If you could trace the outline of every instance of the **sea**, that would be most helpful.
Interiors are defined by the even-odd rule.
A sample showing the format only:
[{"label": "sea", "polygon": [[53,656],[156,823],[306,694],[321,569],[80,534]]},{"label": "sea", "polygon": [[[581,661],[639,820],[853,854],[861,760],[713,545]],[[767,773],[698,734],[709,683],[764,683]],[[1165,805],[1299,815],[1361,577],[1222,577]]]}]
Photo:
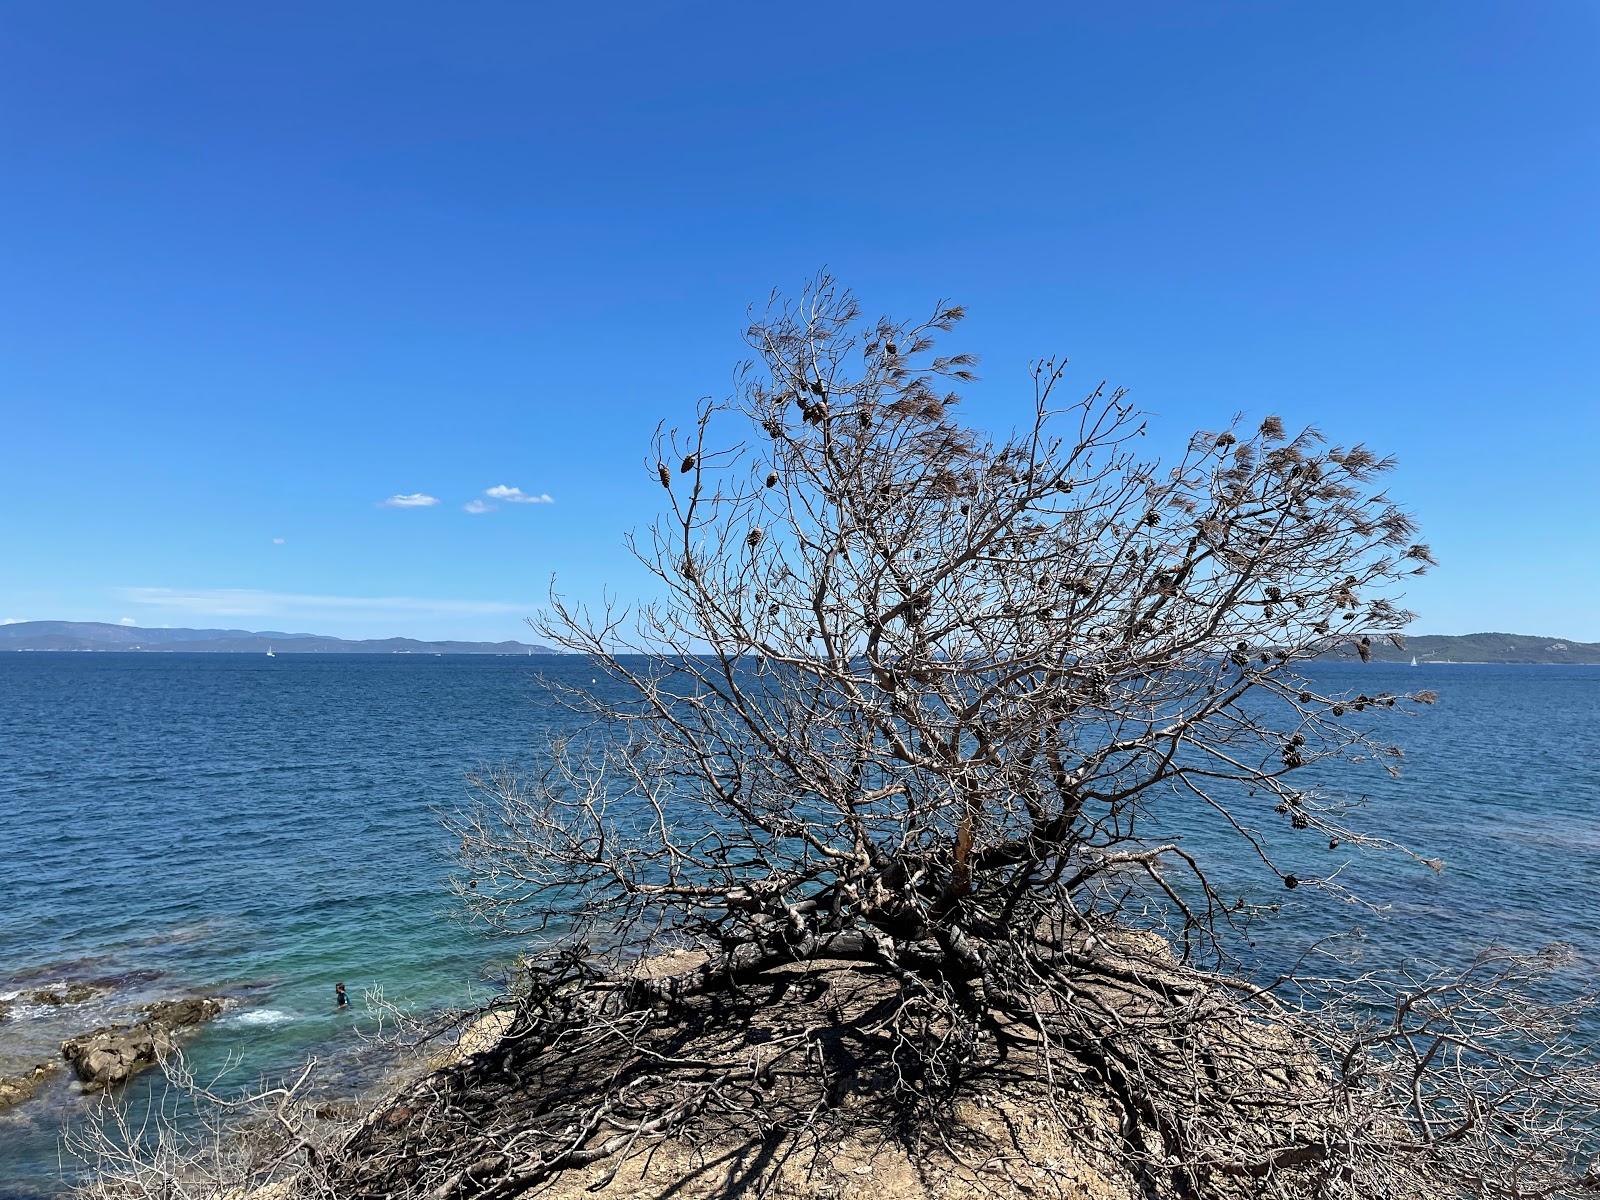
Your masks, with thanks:
[{"label": "sea", "polygon": [[[550,693],[550,680],[605,693],[615,686],[577,657],[119,653],[0,653],[0,861],[9,873],[0,893],[0,1076],[55,1057],[62,1038],[126,1016],[153,999],[198,993],[227,997],[229,1008],[188,1046],[197,1075],[239,1085],[280,1076],[315,1056],[339,1086],[367,1087],[384,1067],[373,1041],[384,1004],[422,1015],[483,1000],[521,947],[469,923],[449,890],[452,844],[441,817],[470,800],[471,775],[490,766],[537,770],[544,745],[571,720]],[[1337,929],[1358,927],[1372,961],[1408,956],[1458,957],[1494,940],[1530,950],[1557,941],[1576,948],[1580,983],[1600,970],[1600,667],[1316,663],[1308,669],[1321,688],[1377,691],[1435,690],[1438,704],[1397,709],[1386,731],[1406,752],[1398,780],[1372,764],[1352,769],[1344,781],[1369,798],[1368,825],[1444,862],[1438,873],[1398,853],[1358,859],[1319,840],[1278,841],[1286,866],[1308,879],[1339,866],[1361,904],[1301,889],[1289,895],[1217,828],[1169,814],[1227,889],[1283,908],[1253,932],[1268,959]],[[74,1168],[58,1144],[85,1104],[62,1072],[39,1096],[0,1116],[0,1200],[36,1200],[67,1187]],[[56,1006],[29,998],[77,982],[101,989],[90,1001]],[[345,1012],[333,1007],[333,984],[344,981],[355,1003]],[[140,1103],[154,1084],[147,1075],[127,1097]]]}]

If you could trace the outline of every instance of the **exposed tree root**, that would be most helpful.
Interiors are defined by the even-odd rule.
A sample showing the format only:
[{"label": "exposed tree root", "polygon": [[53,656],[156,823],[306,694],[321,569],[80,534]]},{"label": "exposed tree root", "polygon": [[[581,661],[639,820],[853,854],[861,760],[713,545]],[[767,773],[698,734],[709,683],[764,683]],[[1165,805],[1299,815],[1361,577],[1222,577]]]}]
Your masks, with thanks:
[{"label": "exposed tree root", "polygon": [[529,993],[499,1044],[419,1081],[398,1095],[341,1148],[323,1185],[341,1197],[511,1197],[596,1191],[614,1195],[898,1195],[897,1190],[861,1190],[879,1174],[892,1174],[905,1195],[1045,1194],[1156,1198],[1472,1195],[1462,1172],[1474,1134],[1464,1129],[1454,1145],[1431,1151],[1381,1086],[1363,1100],[1328,1060],[1324,1033],[1259,997],[1249,1002],[1139,940],[1113,946],[1100,938],[1097,952],[1074,946],[1058,987],[1042,991],[1026,1014],[995,1015],[955,1074],[934,1080],[928,1051],[953,1038],[946,1013],[920,1025],[917,1003],[894,973],[855,961],[823,959],[746,972],[738,984],[708,990],[709,959],[668,975],[601,978],[569,962],[565,980]]}]

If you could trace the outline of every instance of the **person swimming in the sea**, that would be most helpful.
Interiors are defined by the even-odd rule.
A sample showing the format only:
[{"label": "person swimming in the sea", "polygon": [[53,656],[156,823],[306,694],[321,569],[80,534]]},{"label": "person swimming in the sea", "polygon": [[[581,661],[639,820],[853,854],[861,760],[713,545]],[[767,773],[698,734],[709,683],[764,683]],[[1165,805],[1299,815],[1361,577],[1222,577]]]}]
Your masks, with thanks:
[{"label": "person swimming in the sea", "polygon": [[341,1009],[348,1006],[349,1002],[346,990],[346,985],[342,981],[335,984],[335,997],[336,1007]]}]

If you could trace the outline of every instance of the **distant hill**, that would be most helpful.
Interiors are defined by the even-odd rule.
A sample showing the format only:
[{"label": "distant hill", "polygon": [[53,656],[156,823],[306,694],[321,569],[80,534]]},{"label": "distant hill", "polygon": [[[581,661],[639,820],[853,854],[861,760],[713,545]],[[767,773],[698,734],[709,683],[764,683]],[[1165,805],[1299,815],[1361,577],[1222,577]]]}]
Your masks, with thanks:
[{"label": "distant hill", "polygon": [[[1586,643],[1566,639],[1502,633],[1477,633],[1465,635],[1424,635],[1406,636],[1404,650],[1386,644],[1372,646],[1372,657],[1379,661],[1409,661],[1414,655],[1419,662],[1563,664],[1576,665],[1600,665],[1600,643]],[[1338,657],[1355,657],[1354,651],[1350,651]]]},{"label": "distant hill", "polygon": [[243,653],[264,654],[270,647],[275,653],[550,654],[561,653],[545,645],[516,642],[423,641],[406,638],[353,640],[301,633],[213,629],[151,629],[97,622],[31,621],[0,625],[0,651],[117,651]]},{"label": "distant hill", "polygon": [[[96,622],[34,621],[0,625],[0,651],[117,651],[242,653],[264,654],[270,646],[276,653],[549,654],[563,653],[543,644],[515,642],[424,641],[406,638],[354,640],[312,634],[231,629],[143,628]],[[1418,635],[1406,637],[1404,650],[1380,644],[1372,647],[1375,661],[1408,662],[1413,655],[1421,662],[1600,665],[1600,643],[1585,643],[1568,639],[1499,633],[1479,633],[1466,635]],[[1335,657],[1356,657],[1352,649]]]}]

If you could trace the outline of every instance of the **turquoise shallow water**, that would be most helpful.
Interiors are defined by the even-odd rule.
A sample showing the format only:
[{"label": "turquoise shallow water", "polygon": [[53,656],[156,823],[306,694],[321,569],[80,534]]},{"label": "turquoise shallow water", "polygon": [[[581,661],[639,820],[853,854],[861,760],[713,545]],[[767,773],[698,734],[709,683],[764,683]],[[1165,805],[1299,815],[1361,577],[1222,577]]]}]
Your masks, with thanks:
[{"label": "turquoise shallow water", "polygon": [[[332,985],[343,979],[357,1000],[369,987],[418,1010],[463,1002],[483,991],[483,967],[509,952],[463,924],[445,887],[450,849],[435,813],[467,798],[466,773],[483,764],[525,760],[560,715],[543,697],[534,672],[582,670],[563,660],[491,657],[0,654],[0,855],[13,872],[0,916],[0,996],[67,979],[115,981],[112,997],[70,1012],[20,1005],[0,1028],[0,1074],[52,1056],[61,1037],[127,1011],[142,1000],[204,988],[235,997],[239,1005],[194,1043],[196,1062],[206,1072],[238,1054],[237,1078],[289,1067],[311,1051],[349,1067],[361,1018],[331,1009]],[[62,1105],[35,1102],[0,1120],[0,1194],[52,1175]]]},{"label": "turquoise shallow water", "polygon": [[[72,978],[116,983],[110,997],[70,1011],[20,1004],[0,1026],[0,1074],[53,1055],[61,1036],[117,1016],[142,1000],[205,988],[233,996],[237,1005],[199,1037],[192,1052],[203,1072],[237,1057],[236,1079],[285,1070],[314,1052],[359,1078],[362,1015],[334,1012],[330,992],[336,979],[422,1010],[464,1002],[485,989],[485,968],[515,949],[463,925],[445,888],[450,850],[435,813],[467,798],[466,774],[488,763],[530,763],[563,718],[537,682],[540,672],[588,685],[593,671],[574,660],[484,657],[0,654],[0,855],[11,871],[0,916],[0,997]],[[1589,757],[1600,722],[1600,669],[1496,666],[1407,667],[1330,664],[1313,668],[1327,686],[1438,689],[1442,703],[1393,726],[1409,753],[1404,779],[1392,783],[1375,770],[1357,777],[1373,798],[1372,823],[1447,861],[1441,876],[1396,858],[1360,864],[1351,875],[1368,897],[1390,907],[1387,921],[1299,893],[1261,944],[1268,957],[1356,918],[1369,929],[1373,954],[1449,952],[1497,937],[1530,947],[1558,939],[1576,943],[1592,970],[1600,955],[1600,770]],[[76,1105],[66,1086],[0,1120],[0,1198],[49,1190],[56,1173],[56,1134]],[[1217,832],[1200,827],[1191,841],[1230,887],[1256,895],[1265,885]],[[1308,877],[1331,866],[1325,844],[1285,841],[1286,864]]]}]

